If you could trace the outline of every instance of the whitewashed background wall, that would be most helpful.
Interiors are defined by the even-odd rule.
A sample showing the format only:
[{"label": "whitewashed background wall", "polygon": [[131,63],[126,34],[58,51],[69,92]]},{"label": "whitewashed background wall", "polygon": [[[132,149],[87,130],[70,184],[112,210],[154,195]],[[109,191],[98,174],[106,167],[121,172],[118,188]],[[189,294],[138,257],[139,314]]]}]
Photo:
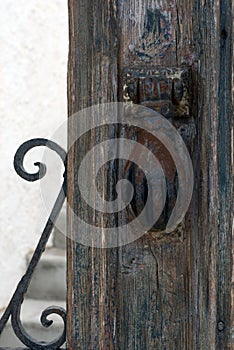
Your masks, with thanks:
[{"label": "whitewashed background wall", "polygon": [[[66,119],[66,78],[68,45],[67,0],[5,0],[0,2],[0,177],[1,181],[0,204],[0,309],[6,305],[15,286],[25,269],[25,255],[34,248],[38,240],[47,216],[41,197],[39,183],[29,183],[18,177],[13,168],[13,158],[16,150],[21,143],[31,138],[38,137],[49,138],[58,125]],[[40,155],[36,150],[28,158],[26,164],[28,170],[36,170],[31,165],[35,161],[40,161]]]}]

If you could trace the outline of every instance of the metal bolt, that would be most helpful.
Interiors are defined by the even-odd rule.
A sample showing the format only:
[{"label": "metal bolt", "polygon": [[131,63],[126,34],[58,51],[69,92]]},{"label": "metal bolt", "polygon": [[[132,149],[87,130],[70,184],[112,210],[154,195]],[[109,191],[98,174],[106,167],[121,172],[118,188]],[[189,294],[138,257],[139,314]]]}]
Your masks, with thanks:
[{"label": "metal bolt", "polygon": [[218,327],[218,331],[221,332],[223,332],[225,328],[225,326],[224,322],[220,321],[219,320],[217,327]]},{"label": "metal bolt", "polygon": [[170,115],[172,111],[171,105],[168,103],[166,103],[162,105],[161,108],[161,112],[165,117],[170,116]]}]

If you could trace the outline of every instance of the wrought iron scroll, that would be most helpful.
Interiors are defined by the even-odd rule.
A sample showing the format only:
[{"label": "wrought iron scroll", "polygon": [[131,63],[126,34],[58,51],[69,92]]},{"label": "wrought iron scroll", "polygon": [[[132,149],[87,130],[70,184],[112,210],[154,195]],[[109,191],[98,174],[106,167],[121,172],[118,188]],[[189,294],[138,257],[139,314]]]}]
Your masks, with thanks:
[{"label": "wrought iron scroll", "polygon": [[0,334],[1,334],[11,316],[12,327],[19,340],[29,348],[33,350],[50,350],[57,349],[65,343],[66,339],[66,312],[63,308],[55,306],[50,307],[44,310],[41,315],[41,324],[45,327],[50,327],[53,323],[53,321],[47,318],[52,314],[57,314],[63,319],[64,327],[62,334],[56,339],[50,342],[38,341],[30,336],[24,328],[21,322],[20,316],[21,308],[24,298],[29,286],[34,271],[45,249],[47,243],[50,236],[56,220],[66,198],[66,161],[67,155],[64,149],[54,142],[42,138],[38,138],[27,141],[20,146],[15,155],[14,162],[14,166],[17,174],[27,181],[36,181],[44,177],[46,173],[46,168],[45,164],[38,162],[33,164],[39,168],[37,172],[31,174],[26,171],[23,165],[24,157],[28,151],[35,147],[41,146],[45,146],[56,152],[63,161],[65,168],[63,184],[42,234],[25,274],[21,279],[0,321]]}]

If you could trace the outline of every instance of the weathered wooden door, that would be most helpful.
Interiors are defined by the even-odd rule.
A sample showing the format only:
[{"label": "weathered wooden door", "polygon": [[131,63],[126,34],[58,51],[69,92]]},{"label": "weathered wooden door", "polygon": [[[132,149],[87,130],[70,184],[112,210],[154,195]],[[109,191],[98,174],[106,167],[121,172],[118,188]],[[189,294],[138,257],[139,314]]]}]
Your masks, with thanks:
[{"label": "weathered wooden door", "polygon": [[[70,46],[68,76],[69,128],[69,139],[74,139],[89,117],[94,118],[91,111],[77,123],[70,116],[87,107],[108,102],[132,102],[152,108],[168,119],[180,132],[189,151],[193,163],[194,179],[189,179],[194,186],[192,199],[184,220],[173,232],[167,233],[163,229],[176,196],[178,183],[167,181],[176,191],[168,191],[166,208],[160,223],[136,240],[126,245],[101,249],[95,243],[86,245],[75,237],[88,233],[79,232],[80,227],[76,215],[95,225],[114,226],[123,219],[122,214],[109,215],[93,212],[82,199],[78,184],[78,175],[81,162],[88,151],[101,142],[119,137],[124,134],[145,145],[155,147],[142,131],[124,127],[119,124],[100,127],[95,125],[70,147],[68,158],[68,205],[73,210],[68,211],[68,312],[68,349],[107,349],[136,350],[153,349],[231,349],[231,310],[232,232],[233,189],[232,184],[232,35],[232,1],[226,0],[69,0]],[[119,178],[127,176],[133,180],[135,190],[143,194],[146,189],[142,176],[134,166],[126,172],[126,164],[111,159],[100,171],[97,178],[90,181],[88,190],[96,201],[97,192],[108,200],[115,198],[114,188]],[[136,192],[133,215],[137,215],[144,203],[144,198]],[[159,159],[162,163],[166,150],[158,151]],[[116,150],[116,160],[120,154]],[[171,165],[169,155],[166,160]]]}]

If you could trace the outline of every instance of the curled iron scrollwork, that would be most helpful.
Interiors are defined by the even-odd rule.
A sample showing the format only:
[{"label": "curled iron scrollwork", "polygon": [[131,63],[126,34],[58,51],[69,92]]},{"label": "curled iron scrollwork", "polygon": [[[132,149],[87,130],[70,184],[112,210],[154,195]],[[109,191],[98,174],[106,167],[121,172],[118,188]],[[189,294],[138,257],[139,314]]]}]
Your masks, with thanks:
[{"label": "curled iron scrollwork", "polygon": [[63,319],[64,327],[62,334],[58,338],[48,342],[38,341],[30,336],[24,328],[21,322],[20,316],[21,308],[24,298],[29,286],[34,271],[45,249],[56,220],[62,207],[66,197],[66,161],[67,155],[64,149],[54,142],[43,138],[36,138],[28,141],[22,144],[17,151],[14,158],[14,167],[18,175],[29,182],[36,181],[44,177],[46,173],[46,165],[37,161],[33,164],[39,168],[37,172],[33,173],[28,173],[25,169],[23,164],[25,155],[33,148],[40,146],[44,146],[49,148],[57,153],[63,161],[65,167],[64,178],[62,186],[53,208],[43,231],[37,246],[34,252],[25,274],[21,279],[7,307],[0,320],[0,334],[1,334],[11,316],[12,327],[19,340],[29,348],[33,350],[40,350],[45,349],[52,350],[57,349],[65,343],[66,339],[66,312],[62,307],[52,306],[44,310],[41,315],[41,325],[47,328],[53,324],[53,321],[47,318],[52,314],[57,314]]}]

